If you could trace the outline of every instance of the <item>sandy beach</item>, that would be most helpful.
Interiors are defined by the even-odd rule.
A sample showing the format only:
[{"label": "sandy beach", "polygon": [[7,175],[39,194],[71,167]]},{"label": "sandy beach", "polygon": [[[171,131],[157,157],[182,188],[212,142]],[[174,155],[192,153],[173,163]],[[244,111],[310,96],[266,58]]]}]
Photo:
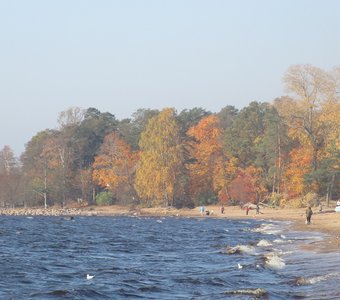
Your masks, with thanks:
[{"label": "sandy beach", "polygon": [[0,215],[25,215],[70,216],[121,216],[125,215],[165,217],[165,216],[188,217],[220,218],[239,219],[275,220],[280,221],[292,221],[291,226],[292,230],[321,232],[326,234],[325,239],[320,242],[306,245],[305,249],[313,251],[320,251],[325,252],[336,251],[340,251],[340,213],[336,213],[333,208],[326,208],[320,213],[317,208],[313,208],[313,214],[310,226],[305,224],[305,209],[277,208],[261,207],[259,215],[255,210],[250,210],[248,214],[238,206],[226,206],[223,215],[220,211],[220,206],[206,206],[204,211],[210,211],[209,215],[200,213],[199,207],[192,209],[186,208],[178,209],[169,207],[169,208],[158,207],[154,208],[144,208],[115,205],[110,206],[89,206],[74,208],[50,208],[46,210],[42,208],[18,209],[0,209]]}]

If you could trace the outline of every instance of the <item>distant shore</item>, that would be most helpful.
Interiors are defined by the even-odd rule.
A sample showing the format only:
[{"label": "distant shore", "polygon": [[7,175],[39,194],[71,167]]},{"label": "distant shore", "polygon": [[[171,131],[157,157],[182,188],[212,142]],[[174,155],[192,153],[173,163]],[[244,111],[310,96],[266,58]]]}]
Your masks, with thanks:
[{"label": "distant shore", "polygon": [[292,222],[291,228],[295,230],[304,231],[312,231],[325,233],[327,236],[323,241],[312,244],[306,245],[305,249],[310,250],[327,252],[336,251],[340,251],[340,213],[335,213],[333,208],[325,209],[320,213],[315,207],[310,226],[305,224],[305,209],[271,208],[261,208],[260,213],[257,215],[255,210],[250,210],[248,214],[237,206],[226,206],[223,215],[220,211],[220,206],[206,206],[204,211],[209,211],[210,215],[201,214],[198,207],[193,209],[185,208],[180,209],[170,208],[143,208],[115,205],[111,206],[90,206],[75,208],[34,208],[0,209],[0,215],[23,216],[122,216],[146,216],[163,217],[167,216],[186,217],[224,218],[235,219],[250,219],[267,220],[288,221]]}]

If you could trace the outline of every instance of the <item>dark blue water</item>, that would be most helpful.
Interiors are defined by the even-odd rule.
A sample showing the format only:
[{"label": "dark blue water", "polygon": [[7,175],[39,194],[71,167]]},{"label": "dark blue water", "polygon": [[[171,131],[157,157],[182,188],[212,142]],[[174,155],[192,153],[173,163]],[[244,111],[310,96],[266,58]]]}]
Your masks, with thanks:
[{"label": "dark blue water", "polygon": [[[324,254],[302,251],[299,246],[304,243],[311,243],[321,238],[321,235],[287,231],[286,223],[232,220],[205,218],[148,218],[126,217],[78,217],[73,220],[67,220],[61,217],[0,217],[0,299],[319,299],[340,299],[340,254]],[[267,292],[259,297],[248,294],[257,288],[262,288]],[[93,279],[86,279],[87,274],[94,275]]]}]

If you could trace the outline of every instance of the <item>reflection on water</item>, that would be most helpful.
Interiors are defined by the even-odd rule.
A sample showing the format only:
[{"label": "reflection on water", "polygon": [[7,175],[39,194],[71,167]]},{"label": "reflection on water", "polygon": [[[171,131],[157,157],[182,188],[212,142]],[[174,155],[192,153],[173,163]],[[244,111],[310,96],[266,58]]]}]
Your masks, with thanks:
[{"label": "reflection on water", "polygon": [[[57,217],[1,217],[0,240],[1,274],[0,285],[0,299],[124,299],[128,298],[157,299],[340,299],[340,291],[336,288],[340,282],[340,255],[336,253],[327,254],[302,251],[298,244],[311,243],[322,238],[322,234],[294,232],[288,232],[288,223],[217,219],[173,218],[106,217],[82,217],[68,220]],[[90,279],[87,275],[95,276]]]}]

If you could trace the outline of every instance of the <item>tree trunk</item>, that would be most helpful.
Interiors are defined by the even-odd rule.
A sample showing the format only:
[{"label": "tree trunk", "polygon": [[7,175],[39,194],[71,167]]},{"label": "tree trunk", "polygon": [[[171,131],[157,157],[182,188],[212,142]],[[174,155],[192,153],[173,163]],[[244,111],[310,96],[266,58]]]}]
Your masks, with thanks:
[{"label": "tree trunk", "polygon": [[46,210],[47,208],[47,171],[45,167],[44,174],[44,194],[43,192],[44,198],[44,206]]},{"label": "tree trunk", "polygon": [[96,203],[95,202],[96,194],[95,187],[93,187],[92,192],[92,204]]}]

